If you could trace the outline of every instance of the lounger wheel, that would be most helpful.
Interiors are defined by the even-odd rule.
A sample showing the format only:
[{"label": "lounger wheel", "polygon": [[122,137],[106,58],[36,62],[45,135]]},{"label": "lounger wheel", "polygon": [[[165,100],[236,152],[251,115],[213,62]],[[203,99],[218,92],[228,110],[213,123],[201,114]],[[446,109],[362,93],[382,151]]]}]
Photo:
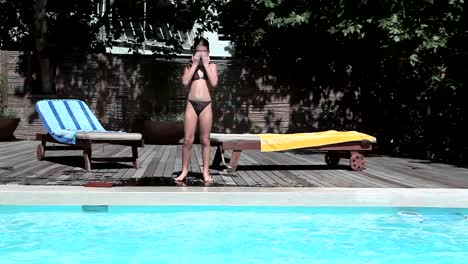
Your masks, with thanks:
[{"label": "lounger wheel", "polygon": [[340,158],[336,153],[332,153],[328,152],[325,155],[325,161],[328,166],[330,166],[334,167],[338,165],[340,160]]},{"label": "lounger wheel", "polygon": [[356,171],[360,171],[364,169],[365,163],[364,157],[362,154],[358,153],[353,153],[350,158],[350,163],[351,169]]},{"label": "lounger wheel", "polygon": [[40,161],[44,159],[45,155],[45,150],[43,145],[42,144],[38,144],[37,149],[37,153],[36,151],[37,156],[37,160]]}]

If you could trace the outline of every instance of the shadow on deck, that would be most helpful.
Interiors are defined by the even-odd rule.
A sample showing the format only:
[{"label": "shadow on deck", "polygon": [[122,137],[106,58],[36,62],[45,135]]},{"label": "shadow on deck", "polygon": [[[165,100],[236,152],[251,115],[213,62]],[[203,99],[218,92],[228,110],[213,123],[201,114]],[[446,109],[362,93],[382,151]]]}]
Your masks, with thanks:
[{"label": "shadow on deck", "polygon": [[[181,170],[182,145],[146,145],[144,149],[139,149],[140,165],[139,169],[134,169],[131,163],[125,162],[122,158],[130,155],[130,148],[116,145],[102,144],[93,148],[93,156],[96,160],[90,172],[83,170],[83,161],[80,150],[68,151],[60,150],[47,152],[45,160],[36,161],[36,141],[14,141],[10,142],[0,142],[0,184],[43,185],[72,185],[79,186],[91,182],[104,182],[116,186],[224,186],[285,187],[328,187],[359,188],[468,188],[468,169],[451,165],[421,160],[370,155],[366,160],[366,169],[362,171],[351,171],[345,159],[335,168],[326,167],[323,154],[307,151],[262,153],[258,151],[243,151],[237,171],[233,172],[217,168],[209,168],[215,183],[205,184],[202,180],[202,159],[199,145],[194,146],[189,168],[191,172],[185,183],[177,183],[172,180]],[[215,152],[213,147],[212,156]]]}]

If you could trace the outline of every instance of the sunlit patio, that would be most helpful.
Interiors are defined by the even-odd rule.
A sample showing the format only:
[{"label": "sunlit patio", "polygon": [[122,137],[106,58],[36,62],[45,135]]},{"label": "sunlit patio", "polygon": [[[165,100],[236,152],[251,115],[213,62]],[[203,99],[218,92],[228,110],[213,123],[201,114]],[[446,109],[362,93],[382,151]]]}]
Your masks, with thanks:
[{"label": "sunlit patio", "polygon": [[[323,153],[302,151],[290,152],[274,152],[264,153],[257,151],[244,151],[240,159],[237,171],[231,172],[222,168],[210,168],[215,182],[209,186],[256,187],[328,187],[351,188],[468,188],[468,168],[420,160],[367,155],[365,171],[351,171],[347,159],[341,160],[337,168],[331,168],[326,165]],[[46,152],[45,160],[39,162],[36,157],[37,141],[0,142],[0,184],[39,185],[57,185],[80,186],[89,183],[104,183],[114,186],[180,186],[171,179],[181,171],[182,145],[147,145],[143,148],[139,148],[139,169],[134,169],[131,162],[127,162],[122,158],[131,155],[131,149],[123,146],[106,144],[97,145],[93,150],[93,169],[88,172],[83,169],[82,150],[58,150]],[[195,145],[190,164],[191,173],[186,181],[181,185],[194,186],[205,186],[202,180],[202,162],[199,145]],[[213,146],[212,156],[216,152]],[[225,154],[229,158],[229,151]]]}]

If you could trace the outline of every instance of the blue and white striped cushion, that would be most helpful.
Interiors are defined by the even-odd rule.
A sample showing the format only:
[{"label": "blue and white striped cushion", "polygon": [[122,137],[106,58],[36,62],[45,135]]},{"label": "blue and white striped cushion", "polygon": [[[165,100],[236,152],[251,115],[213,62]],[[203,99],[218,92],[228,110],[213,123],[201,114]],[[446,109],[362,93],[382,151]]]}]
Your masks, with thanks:
[{"label": "blue and white striped cushion", "polygon": [[76,134],[79,132],[88,132],[93,131],[102,132],[106,132],[98,120],[87,105],[81,100],[66,99],[62,100],[41,100],[36,103],[36,110],[42,123],[52,137],[53,136],[58,142],[69,144],[76,144]]}]

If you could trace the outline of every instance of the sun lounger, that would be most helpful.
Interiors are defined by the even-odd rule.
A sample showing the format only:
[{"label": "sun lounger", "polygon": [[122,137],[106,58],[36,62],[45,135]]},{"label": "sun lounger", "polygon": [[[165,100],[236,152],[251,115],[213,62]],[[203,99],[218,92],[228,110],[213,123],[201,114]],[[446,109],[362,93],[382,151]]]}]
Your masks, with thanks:
[{"label": "sun lounger", "polygon": [[[91,171],[92,145],[96,143],[108,143],[131,146],[132,152],[132,157],[123,160],[132,161],[135,168],[138,168],[138,147],[143,147],[142,135],[138,133],[129,133],[118,131],[106,131],[84,101],[77,100],[66,99],[62,100],[39,100],[36,105],[36,110],[43,125],[48,134],[38,133],[35,138],[41,141],[37,148],[37,160],[44,160],[46,150],[79,149],[83,149],[84,165],[86,170]],[[68,146],[61,147],[52,147],[46,146],[46,142],[60,143]]]},{"label": "sun lounger", "polygon": [[[286,134],[227,134],[211,133],[211,144],[217,146],[217,150],[212,165],[216,167],[221,165],[225,166],[231,171],[236,171],[242,150],[261,150],[262,152],[273,151],[278,151],[296,149],[311,149],[321,151],[326,151],[325,158],[326,164],[330,166],[337,166],[341,158],[349,158],[351,169],[359,171],[364,169],[365,161],[362,151],[368,151],[372,149],[372,144],[377,142],[374,137],[361,133],[353,131],[348,131],[340,132],[331,130],[322,132],[310,133]],[[232,151],[228,165],[223,154],[227,150]]]}]

